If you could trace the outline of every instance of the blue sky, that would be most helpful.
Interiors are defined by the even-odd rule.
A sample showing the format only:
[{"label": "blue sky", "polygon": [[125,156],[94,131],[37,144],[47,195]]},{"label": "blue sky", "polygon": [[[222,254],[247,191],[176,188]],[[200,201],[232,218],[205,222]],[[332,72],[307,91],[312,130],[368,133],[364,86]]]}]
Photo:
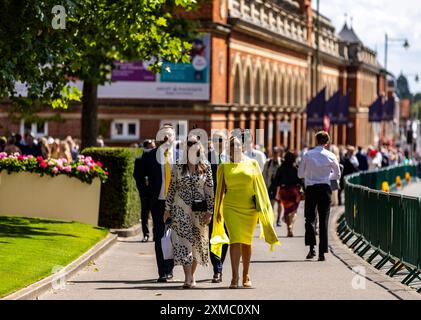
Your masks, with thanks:
[{"label": "blue sky", "polygon": [[[411,92],[421,92],[421,81],[416,84],[414,75],[417,74],[421,77],[421,0],[320,0],[320,12],[332,20],[337,32],[341,30],[345,20],[345,12],[348,16],[348,21],[350,24],[350,17],[353,17],[353,27],[355,31],[364,44],[372,49],[377,51],[378,55],[378,61],[384,66],[384,58],[385,32],[391,38],[407,38],[409,42],[410,46],[407,50],[403,48],[401,43],[389,43],[388,58],[388,70],[398,76],[401,71],[406,74],[409,82]],[[313,7],[316,7],[316,0],[313,0]]]}]

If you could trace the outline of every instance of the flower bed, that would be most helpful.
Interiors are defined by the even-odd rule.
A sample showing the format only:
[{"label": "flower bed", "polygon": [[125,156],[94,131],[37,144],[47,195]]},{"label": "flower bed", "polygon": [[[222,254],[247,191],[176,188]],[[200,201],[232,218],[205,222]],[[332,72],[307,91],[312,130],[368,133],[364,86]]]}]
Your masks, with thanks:
[{"label": "flower bed", "polygon": [[66,159],[43,159],[41,156],[36,158],[30,155],[28,156],[16,154],[8,155],[3,152],[0,155],[0,173],[4,170],[10,173],[28,172],[37,174],[41,176],[46,175],[53,177],[59,175],[65,175],[76,178],[83,182],[91,184],[94,178],[98,178],[104,183],[108,177],[108,172],[103,169],[102,165],[99,161],[95,162],[91,157],[79,156],[77,161],[68,162]]},{"label": "flower bed", "polygon": [[38,217],[71,221],[76,221],[93,225],[98,225],[101,182],[105,182],[108,178],[108,172],[103,169],[101,162],[96,162],[90,157],[80,156],[77,161],[69,162],[65,159],[43,159],[42,157],[24,156],[18,154],[8,155],[0,152],[0,215],[32,217]]}]

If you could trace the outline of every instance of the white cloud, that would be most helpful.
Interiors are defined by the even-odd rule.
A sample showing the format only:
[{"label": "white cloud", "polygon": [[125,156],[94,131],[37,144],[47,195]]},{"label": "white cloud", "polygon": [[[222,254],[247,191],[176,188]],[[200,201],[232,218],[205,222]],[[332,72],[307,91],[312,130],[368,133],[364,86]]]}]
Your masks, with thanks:
[{"label": "white cloud", "polygon": [[[364,44],[378,52],[378,60],[383,65],[384,59],[385,33],[392,39],[407,38],[410,45],[409,49],[405,50],[400,42],[389,42],[388,59],[388,69],[397,76],[401,71],[405,74],[408,74],[411,92],[421,92],[421,82],[416,83],[413,75],[418,74],[421,78],[421,0],[414,0],[320,0],[320,12],[324,15],[331,19],[338,32],[341,30],[345,20],[344,14],[347,13],[349,22],[351,16],[353,19],[353,27],[355,31]],[[313,0],[313,8],[317,1]]]}]

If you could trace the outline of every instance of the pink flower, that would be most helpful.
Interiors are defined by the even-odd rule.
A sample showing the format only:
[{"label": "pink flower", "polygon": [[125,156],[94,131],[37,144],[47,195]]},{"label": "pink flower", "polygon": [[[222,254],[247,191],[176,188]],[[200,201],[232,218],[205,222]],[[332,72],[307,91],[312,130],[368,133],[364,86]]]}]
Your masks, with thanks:
[{"label": "pink flower", "polygon": [[54,167],[54,169],[53,167],[51,171],[55,174],[57,174],[59,171],[60,170],[56,167]]},{"label": "pink flower", "polygon": [[70,171],[71,173],[72,168],[69,164],[67,167],[66,165],[63,169],[64,171],[69,173]]},{"label": "pink flower", "polygon": [[48,166],[53,167],[51,166],[55,166],[55,162],[50,160],[48,163]]},{"label": "pink flower", "polygon": [[81,172],[87,172],[89,171],[89,167],[82,165],[78,165],[77,168],[78,171]]},{"label": "pink flower", "polygon": [[7,153],[3,152],[0,152],[0,159],[8,158],[7,157]]}]

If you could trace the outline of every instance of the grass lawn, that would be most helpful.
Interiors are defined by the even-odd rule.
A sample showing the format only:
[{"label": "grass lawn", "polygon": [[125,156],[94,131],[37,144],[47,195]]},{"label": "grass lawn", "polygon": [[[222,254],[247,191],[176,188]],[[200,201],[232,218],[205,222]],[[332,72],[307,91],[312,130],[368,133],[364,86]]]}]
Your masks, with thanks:
[{"label": "grass lawn", "polygon": [[4,216],[0,216],[0,297],[4,296],[29,285],[51,274],[54,267],[61,266],[65,266],[80,256],[90,248],[105,237],[109,233],[107,229],[101,228],[79,223],[31,218]]}]

